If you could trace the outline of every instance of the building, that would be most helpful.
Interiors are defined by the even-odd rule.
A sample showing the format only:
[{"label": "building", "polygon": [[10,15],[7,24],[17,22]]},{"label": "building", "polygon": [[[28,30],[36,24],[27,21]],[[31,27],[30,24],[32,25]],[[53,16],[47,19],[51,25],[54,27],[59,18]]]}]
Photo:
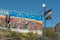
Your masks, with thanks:
[{"label": "building", "polygon": [[55,27],[55,31],[60,32],[60,23],[57,23]]}]

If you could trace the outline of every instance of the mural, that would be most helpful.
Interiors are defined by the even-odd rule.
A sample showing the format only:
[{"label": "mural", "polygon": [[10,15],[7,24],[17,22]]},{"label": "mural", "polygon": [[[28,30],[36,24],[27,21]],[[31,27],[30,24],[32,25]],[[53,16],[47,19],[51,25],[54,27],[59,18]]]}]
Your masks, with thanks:
[{"label": "mural", "polygon": [[35,29],[39,30],[37,29],[42,29],[42,16],[34,15],[27,13],[18,12],[14,11],[4,10],[0,10],[0,26],[3,27],[10,27],[22,29],[28,29],[37,30]]}]

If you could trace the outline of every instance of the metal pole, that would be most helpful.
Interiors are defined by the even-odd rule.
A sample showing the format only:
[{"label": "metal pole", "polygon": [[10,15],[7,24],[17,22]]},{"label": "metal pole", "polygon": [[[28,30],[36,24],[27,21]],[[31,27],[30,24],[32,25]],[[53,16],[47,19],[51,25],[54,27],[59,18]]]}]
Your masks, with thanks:
[{"label": "metal pole", "polygon": [[46,14],[45,16],[46,7],[44,7],[44,28],[46,28]]},{"label": "metal pole", "polygon": [[44,9],[44,28],[46,28],[46,17],[45,12],[46,14],[45,10],[46,12],[46,4],[44,4],[46,3],[42,4],[42,6]]}]

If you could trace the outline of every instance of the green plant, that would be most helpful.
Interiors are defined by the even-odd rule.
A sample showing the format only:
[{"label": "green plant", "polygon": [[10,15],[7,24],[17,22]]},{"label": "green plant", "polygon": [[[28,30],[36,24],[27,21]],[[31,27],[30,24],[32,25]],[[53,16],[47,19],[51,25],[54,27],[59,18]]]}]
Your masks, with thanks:
[{"label": "green plant", "polygon": [[44,29],[43,35],[50,38],[50,39],[54,39],[52,40],[56,39],[57,35],[57,33],[51,29],[46,29],[45,31]]}]

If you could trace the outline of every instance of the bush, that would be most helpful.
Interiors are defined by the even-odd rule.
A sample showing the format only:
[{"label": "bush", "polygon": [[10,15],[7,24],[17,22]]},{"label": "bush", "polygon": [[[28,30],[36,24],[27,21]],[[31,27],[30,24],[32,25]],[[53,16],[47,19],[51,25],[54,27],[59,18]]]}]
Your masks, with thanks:
[{"label": "bush", "polygon": [[55,40],[57,37],[57,33],[51,29],[46,29],[43,33],[43,34],[45,37],[49,37],[50,39],[54,39]]},{"label": "bush", "polygon": [[36,34],[32,33],[20,33],[11,31],[7,31],[5,36],[8,38],[12,38],[12,40],[36,40],[36,39],[38,35],[39,34],[34,33]]}]

